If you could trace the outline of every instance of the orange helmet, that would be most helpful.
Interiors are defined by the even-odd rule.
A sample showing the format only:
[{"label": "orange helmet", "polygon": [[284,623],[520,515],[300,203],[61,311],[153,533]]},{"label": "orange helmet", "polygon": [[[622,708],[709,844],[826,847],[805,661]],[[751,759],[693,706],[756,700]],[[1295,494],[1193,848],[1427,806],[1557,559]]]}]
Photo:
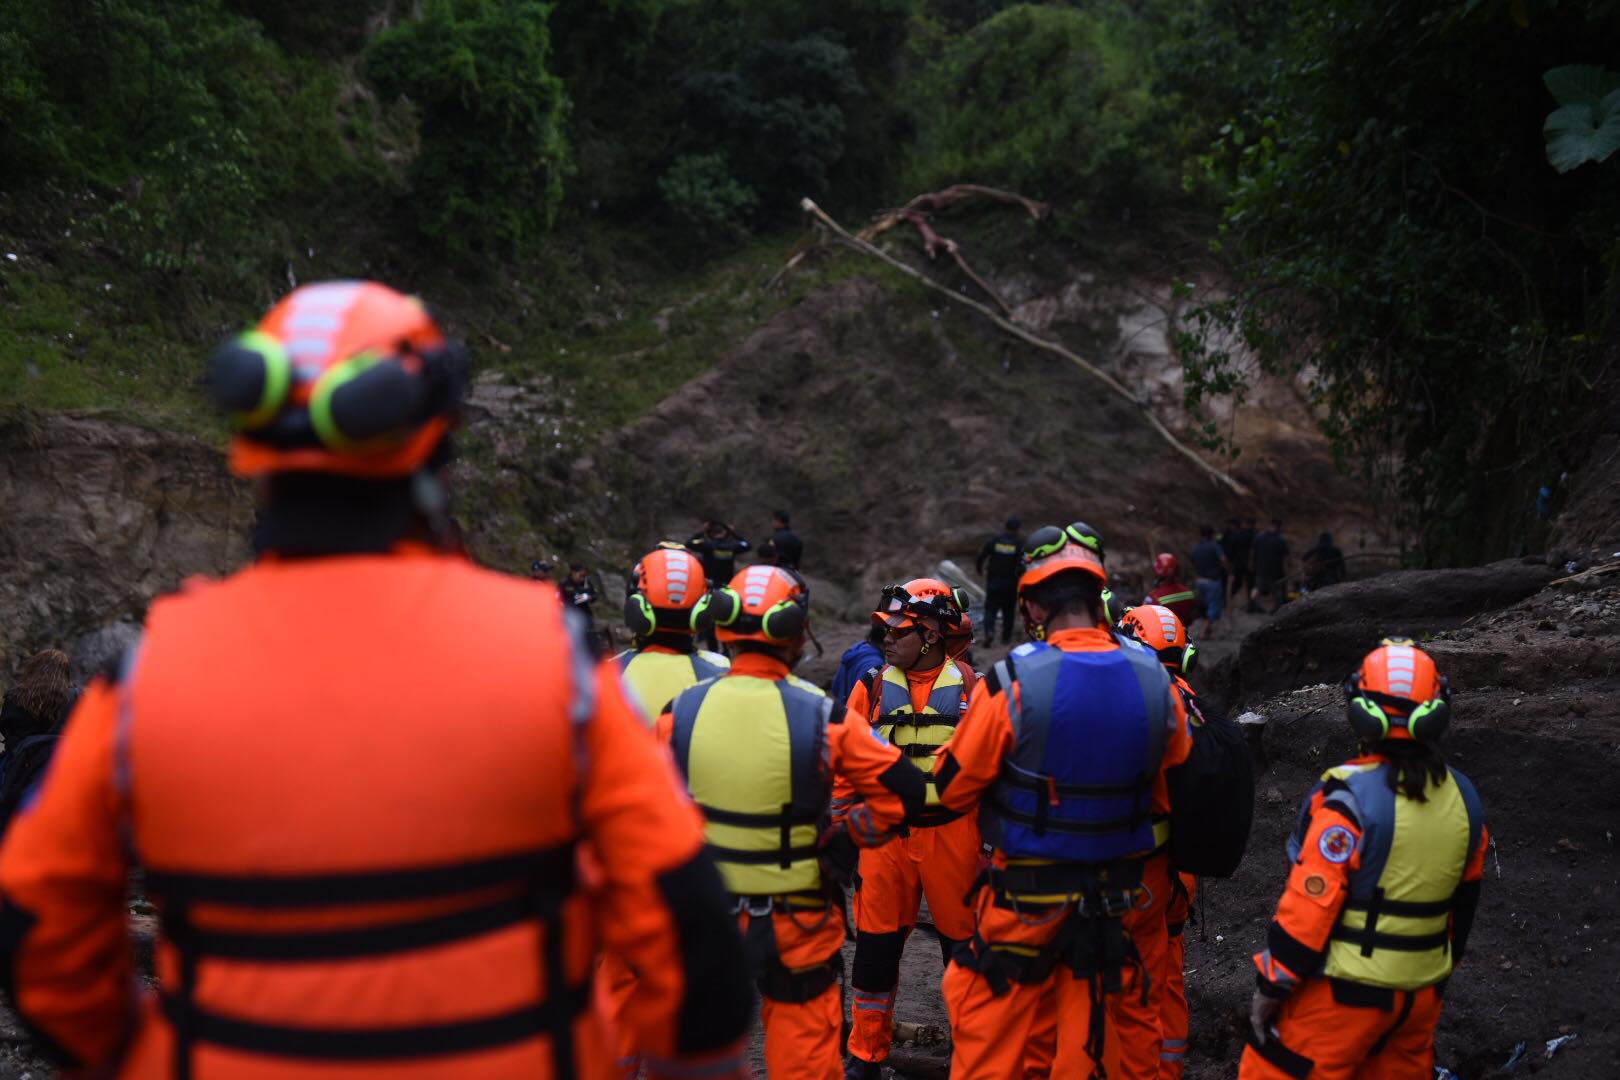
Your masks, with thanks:
[{"label": "orange helmet", "polygon": [[210,362],[207,381],[211,398],[234,422],[229,464],[237,475],[254,476],[283,471],[330,472],[370,478],[408,476],[425,463],[448,431],[458,407],[465,376],[465,352],[447,340],[421,301],[374,282],[340,281],[301,286],[276,304],[256,328],[221,345]]},{"label": "orange helmet", "polygon": [[965,599],[959,590],[938,579],[922,578],[912,580],[902,585],[888,585],[883,590],[879,608],[872,613],[871,619],[874,624],[885,626],[900,627],[912,625],[925,618],[937,620],[941,631],[958,627],[965,615],[966,607]]},{"label": "orange helmet", "polygon": [[641,559],[632,570],[633,587],[626,599],[624,613],[627,627],[633,637],[644,637],[659,629],[690,633],[698,628],[710,609],[701,561],[681,546],[662,545]]},{"label": "orange helmet", "polygon": [[1069,531],[1055,526],[1045,526],[1030,534],[1026,540],[1023,555],[1023,574],[1019,581],[1019,591],[1038,584],[1064,572],[1079,571],[1092,575],[1103,585],[1107,585],[1107,575],[1100,557],[1092,547],[1077,541]]},{"label": "orange helmet", "polygon": [[1160,605],[1148,604],[1129,609],[1121,619],[1119,626],[1121,632],[1133,638],[1154,651],[1166,668],[1175,673],[1189,674],[1195,665],[1197,653],[1181,620],[1171,609]]},{"label": "orange helmet", "polygon": [[718,639],[722,641],[756,641],[774,645],[792,641],[802,636],[808,627],[808,590],[798,575],[782,567],[766,564],[756,564],[740,571],[727,586],[714,591],[703,615],[713,618]]},{"label": "orange helmet", "polygon": [[1370,652],[1344,684],[1349,720],[1355,733],[1364,740],[1407,739],[1429,742],[1439,739],[1450,719],[1450,689],[1448,681],[1440,674],[1432,658],[1407,638],[1385,638],[1379,647]]}]

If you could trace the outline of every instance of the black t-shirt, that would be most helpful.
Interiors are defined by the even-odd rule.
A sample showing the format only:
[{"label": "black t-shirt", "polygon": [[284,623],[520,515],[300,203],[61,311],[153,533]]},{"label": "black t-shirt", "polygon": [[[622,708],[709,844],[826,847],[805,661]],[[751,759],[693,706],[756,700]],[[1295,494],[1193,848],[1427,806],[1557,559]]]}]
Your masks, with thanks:
[{"label": "black t-shirt", "polygon": [[1221,547],[1214,539],[1201,541],[1193,550],[1192,559],[1195,575],[1200,578],[1218,580],[1224,576],[1225,570],[1222,562],[1223,552]]},{"label": "black t-shirt", "polygon": [[1017,534],[1008,532],[999,534],[986,541],[976,560],[976,570],[986,574],[987,584],[992,585],[1017,583],[1022,571],[1022,554],[1023,538]]},{"label": "black t-shirt", "polygon": [[784,527],[773,532],[770,540],[776,551],[778,565],[797,570],[803,553],[803,543],[799,536],[789,528]]},{"label": "black t-shirt", "polygon": [[566,578],[557,584],[566,604],[582,615],[590,625],[594,625],[594,615],[592,607],[597,598],[596,592],[588,579],[584,583],[575,582],[570,578]]},{"label": "black t-shirt", "polygon": [[1288,545],[1279,532],[1267,531],[1259,534],[1254,540],[1254,567],[1256,576],[1275,580],[1283,576],[1285,563],[1288,552]]},{"label": "black t-shirt", "polygon": [[1255,537],[1255,531],[1245,528],[1238,528],[1223,533],[1220,542],[1234,568],[1245,567],[1248,563],[1251,550]]}]

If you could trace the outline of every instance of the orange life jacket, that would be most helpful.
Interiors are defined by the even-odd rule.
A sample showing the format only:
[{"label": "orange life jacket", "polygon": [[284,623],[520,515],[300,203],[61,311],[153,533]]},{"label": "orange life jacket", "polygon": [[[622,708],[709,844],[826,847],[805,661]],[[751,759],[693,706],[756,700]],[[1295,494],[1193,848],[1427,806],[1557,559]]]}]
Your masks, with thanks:
[{"label": "orange life jacket", "polygon": [[556,592],[487,573],[459,559],[419,554],[271,561],[153,605],[144,640],[129,667],[114,754],[128,839],[161,917],[159,1004],[146,1016],[125,1065],[130,1075],[273,1076],[343,1072],[344,1076],[603,1076],[612,1065],[586,993],[594,947],[575,882],[580,724],[592,711],[592,667],[570,641]]}]

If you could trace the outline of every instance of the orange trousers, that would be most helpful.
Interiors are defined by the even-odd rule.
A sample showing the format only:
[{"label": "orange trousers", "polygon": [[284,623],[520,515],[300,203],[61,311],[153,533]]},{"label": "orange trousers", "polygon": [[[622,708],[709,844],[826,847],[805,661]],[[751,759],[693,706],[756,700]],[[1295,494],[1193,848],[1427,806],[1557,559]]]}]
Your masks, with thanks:
[{"label": "orange trousers", "polygon": [[[1143,862],[1144,900],[1122,920],[1141,958],[1141,968],[1126,967],[1123,993],[1109,997],[1110,1038],[1118,1042],[1119,1068],[1109,1070],[1109,1076],[1134,1080],[1155,1080],[1160,1076],[1164,1049],[1162,1032],[1165,997],[1172,985],[1171,968],[1175,968],[1174,986],[1178,995],[1183,985],[1180,976],[1181,953],[1173,955],[1167,924],[1173,898],[1168,856],[1160,853]],[[1040,1001],[1031,1040],[1025,1052],[1026,1073],[1030,1077],[1053,1075],[1059,1010],[1049,997]],[[1185,1050],[1185,995],[1179,997],[1183,1018],[1180,1049]],[[1141,980],[1145,974],[1148,980],[1148,996],[1144,1004]],[[1065,1014],[1062,1023],[1071,1023]]]},{"label": "orange trousers", "polygon": [[623,1077],[632,1078],[638,1075],[642,1061],[635,1050],[633,1035],[624,1021],[624,1014],[637,985],[638,980],[635,970],[615,953],[604,953],[599,962],[595,978],[595,993],[604,1015],[612,1019],[618,1073]]},{"label": "orange trousers", "polygon": [[1184,929],[1189,919],[1197,887],[1197,877],[1187,874],[1178,874],[1181,889],[1175,889],[1166,913],[1168,944],[1168,955],[1161,993],[1156,992],[1160,1002],[1161,1047],[1158,1080],[1180,1080],[1184,1069],[1189,1033],[1189,1012],[1184,983],[1185,949]]},{"label": "orange trousers", "polygon": [[1247,1046],[1241,1060],[1238,1080],[1282,1080],[1307,1076],[1312,1080],[1409,1080],[1433,1076],[1434,1037],[1443,1001],[1437,987],[1388,991],[1388,1000],[1380,1003],[1348,1004],[1335,998],[1349,996],[1345,990],[1377,994],[1378,990],[1344,983],[1336,990],[1333,980],[1319,978],[1306,981],[1285,1003],[1276,1025],[1278,1034],[1263,1047]]},{"label": "orange trousers", "polygon": [[[763,995],[762,1016],[765,1038],[765,1061],[767,1076],[811,1080],[843,1080],[843,1067],[840,1047],[844,1014],[841,980],[837,980],[810,1000],[799,1002],[773,1000],[769,995]],[[775,910],[770,916],[777,956],[782,966],[795,973],[821,967],[838,954],[845,940],[845,924],[842,911],[829,902],[824,909]],[[743,911],[739,916],[739,928],[746,939],[754,917]]]},{"label": "orange trousers", "polygon": [[879,1063],[889,1056],[901,954],[905,941],[917,921],[922,901],[926,896],[931,917],[945,947],[968,938],[973,932],[973,917],[965,897],[980,869],[981,847],[976,818],[965,817],[943,825],[911,828],[909,835],[875,848],[860,851],[860,882],[854,900],[857,941],[852,975],[853,1003],[849,1052],[856,1057]]},{"label": "orange trousers", "polygon": [[[1084,1078],[1094,1075],[1094,1063],[1086,1048],[1091,1032],[1092,995],[1089,982],[1077,979],[1061,964],[1043,983],[1025,985],[1014,981],[1003,995],[996,995],[986,977],[953,961],[946,970],[942,990],[952,1031],[951,1080],[1018,1080],[1032,1075]],[[995,906],[993,891],[987,887],[979,892],[974,908],[978,936],[992,943],[1037,947],[1050,943],[1063,923],[1060,917],[1041,922]],[[1104,1065],[1110,1077],[1117,1077],[1121,1044],[1105,1011]],[[1032,1074],[1028,1054],[1043,1029],[1050,1032],[1050,1065]],[[1036,1061],[1045,1052],[1036,1048]]]}]

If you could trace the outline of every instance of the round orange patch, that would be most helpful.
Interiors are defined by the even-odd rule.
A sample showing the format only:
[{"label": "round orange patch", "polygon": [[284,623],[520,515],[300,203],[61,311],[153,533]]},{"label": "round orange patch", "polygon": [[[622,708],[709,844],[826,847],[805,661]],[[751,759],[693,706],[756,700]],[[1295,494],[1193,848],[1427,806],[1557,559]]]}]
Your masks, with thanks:
[{"label": "round orange patch", "polygon": [[1304,881],[1304,888],[1307,893],[1314,897],[1323,895],[1327,889],[1327,884],[1324,878],[1313,874]]}]

